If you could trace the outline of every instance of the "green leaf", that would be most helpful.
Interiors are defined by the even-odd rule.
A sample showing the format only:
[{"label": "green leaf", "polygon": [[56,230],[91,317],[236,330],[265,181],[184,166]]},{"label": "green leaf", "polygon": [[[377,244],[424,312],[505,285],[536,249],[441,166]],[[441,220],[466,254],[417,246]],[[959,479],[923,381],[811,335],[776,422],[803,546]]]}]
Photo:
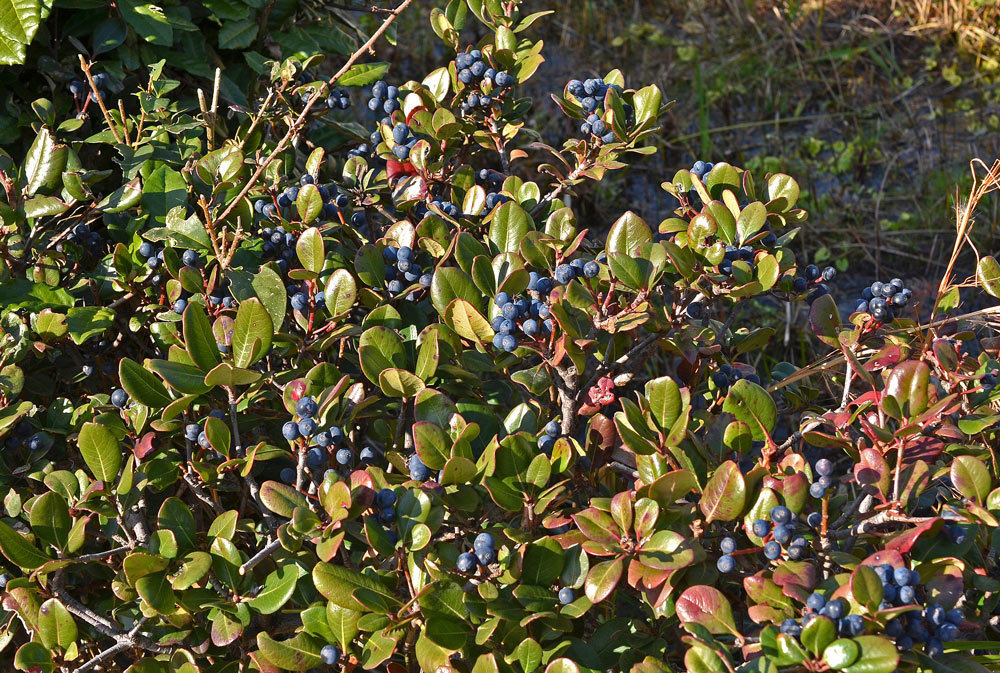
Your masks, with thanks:
[{"label": "green leaf", "polygon": [[[189,506],[176,497],[169,497],[164,500],[157,514],[157,524],[160,528],[173,532],[178,543],[182,550],[194,548],[198,545],[195,537],[196,527],[194,518]],[[219,420],[214,418],[210,420]]]},{"label": "green leaf", "polygon": [[778,173],[769,177],[767,184],[768,194],[771,201],[771,212],[786,212],[794,208],[800,193],[799,187],[796,181],[788,175],[782,173]]},{"label": "green leaf", "polygon": [[331,601],[326,604],[326,617],[329,628],[341,646],[345,650],[359,631],[358,624],[361,615],[357,611],[340,606]]},{"label": "green leaf", "polygon": [[23,537],[4,522],[0,521],[0,551],[11,563],[28,570],[34,570],[51,560]]},{"label": "green leaf", "polygon": [[258,273],[254,275],[251,284],[254,292],[265,308],[272,321],[272,327],[279,330],[284,320],[287,304],[287,290],[281,276],[270,266],[266,265],[261,267]]},{"label": "green leaf", "polygon": [[992,256],[984,256],[978,261],[976,272],[976,278],[979,285],[989,294],[994,297],[1000,297],[1000,263]]},{"label": "green leaf", "polygon": [[379,385],[383,393],[389,397],[395,397],[411,399],[425,387],[422,380],[414,374],[404,369],[390,368],[379,373]]},{"label": "green leaf", "polygon": [[292,595],[301,572],[300,567],[293,562],[279,567],[265,578],[263,589],[252,599],[247,604],[261,614],[272,614],[278,611],[289,599]]},{"label": "green leaf", "polygon": [[166,222],[167,216],[173,208],[186,205],[188,198],[187,185],[181,173],[163,165],[145,176],[142,192],[142,202],[144,211],[152,217],[155,222],[162,224]]},{"label": "green leaf", "polygon": [[315,565],[312,572],[313,582],[319,592],[330,601],[343,608],[354,610],[367,610],[366,606],[355,597],[358,591],[363,590],[379,598],[388,605],[399,606],[399,601],[380,581],[369,575],[360,573],[342,566],[321,562]]},{"label": "green leaf", "polygon": [[[58,145],[47,127],[41,127],[25,157],[24,165],[25,193],[30,196],[41,190],[49,191],[57,188],[61,183],[61,176],[66,164],[68,148],[64,145]],[[16,12],[13,6],[17,0],[0,0],[0,28],[8,23]]]},{"label": "green leaf", "polygon": [[78,442],[79,449],[84,460],[91,471],[97,479],[107,483],[113,482],[117,477],[122,461],[122,452],[119,442],[109,429],[100,423],[90,422],[85,424],[79,433]]},{"label": "green leaf", "polygon": [[443,317],[446,324],[460,336],[480,344],[490,343],[495,335],[491,325],[471,303],[461,298],[455,298],[446,308]]},{"label": "green leaf", "polygon": [[[322,269],[323,257],[323,246],[322,237],[318,230],[313,227],[303,232],[296,245],[296,250],[304,268],[317,273]],[[318,217],[324,205],[317,186],[313,184],[305,184],[300,189],[296,201],[296,208],[300,218],[306,224],[310,223]],[[303,244],[303,237],[307,237],[307,242]]]},{"label": "green leaf", "polygon": [[104,20],[95,27],[92,37],[93,43],[93,52],[94,56],[114,50],[124,42],[128,34],[128,27],[122,19],[114,18],[109,18]]},{"label": "green leaf", "polygon": [[588,574],[584,584],[586,596],[593,603],[598,603],[608,597],[618,584],[623,572],[624,565],[621,557],[610,561],[604,561],[593,566]]},{"label": "green leaf", "polygon": [[822,615],[818,615],[809,622],[803,629],[800,638],[802,644],[806,647],[816,656],[821,656],[826,647],[836,638],[836,628],[832,620]]},{"label": "green leaf", "polygon": [[515,202],[511,201],[501,205],[494,213],[489,230],[489,240],[495,245],[499,252],[517,252],[521,242],[529,230],[533,229],[533,223],[529,214]]},{"label": "green leaf", "polygon": [[80,307],[75,306],[68,309],[66,316],[66,323],[69,335],[75,344],[80,345],[91,337],[102,333],[114,323],[115,311],[109,308],[92,306]]},{"label": "green leaf", "polygon": [[662,95],[659,89],[656,85],[649,85],[636,92],[634,96],[635,112],[635,116],[636,126],[642,127],[649,119],[655,119],[659,114],[662,99]]},{"label": "green leaf", "polygon": [[739,240],[744,241],[749,237],[761,229],[766,221],[767,211],[763,203],[757,202],[752,202],[743,209],[737,219],[736,225],[736,229]]},{"label": "green leaf", "polygon": [[232,350],[237,367],[244,368],[254,363],[269,352],[274,334],[274,327],[270,315],[260,300],[256,298],[250,298],[240,303],[235,322],[232,343]]},{"label": "green leaf", "polygon": [[75,642],[78,636],[78,629],[73,617],[65,606],[57,598],[50,598],[40,605],[38,621],[38,633],[44,646],[50,649],[60,648],[65,651]]},{"label": "green leaf", "polygon": [[336,269],[328,280],[324,292],[326,310],[334,317],[346,314],[354,305],[357,298],[357,286],[354,278],[347,269]]},{"label": "green leaf", "polygon": [[716,470],[706,485],[698,506],[706,518],[706,523],[716,520],[725,521],[731,521],[739,517],[746,503],[746,486],[745,479],[737,464],[730,460],[720,465]]},{"label": "green leaf", "polygon": [[172,401],[168,394],[166,389],[159,379],[151,372],[129,358],[123,358],[119,364],[119,378],[122,386],[129,394],[131,398],[151,408],[158,409],[165,407]]},{"label": "green leaf", "polygon": [[339,86],[362,86],[373,83],[379,80],[388,72],[389,64],[385,62],[372,62],[374,63],[355,64],[335,82]]},{"label": "green leaf", "polygon": [[225,21],[219,30],[218,35],[218,47],[224,49],[242,49],[250,47],[257,35],[259,28],[258,23],[251,19],[244,19],[236,21]]},{"label": "green leaf", "polygon": [[434,643],[448,650],[457,651],[464,647],[469,636],[472,632],[472,628],[460,620],[435,613],[432,613],[426,617],[425,635]]},{"label": "green leaf", "polygon": [[236,368],[226,362],[222,362],[209,372],[205,377],[205,381],[206,385],[215,386],[227,386],[248,385],[254,383],[263,377],[259,372],[242,368]]},{"label": "green leaf", "polygon": [[277,515],[287,518],[291,518],[293,512],[296,507],[308,508],[308,502],[304,495],[289,485],[273,481],[265,481],[260,488],[260,497],[265,506]]},{"label": "green leaf", "polygon": [[829,667],[835,670],[843,670],[849,666],[857,660],[859,656],[859,647],[853,640],[846,638],[841,638],[829,644],[823,652],[823,660]]},{"label": "green leaf", "polygon": [[[565,563],[562,548],[556,540],[550,537],[545,537],[525,546],[521,568],[521,583],[546,587],[551,584],[561,575]],[[542,454],[540,458],[548,460]]]},{"label": "green leaf", "polygon": [[33,641],[22,644],[18,649],[14,657],[13,664],[15,669],[29,673],[52,673],[55,669],[55,665],[52,661],[52,653],[40,642]]},{"label": "green leaf", "polygon": [[140,597],[155,611],[163,616],[172,613],[175,608],[175,596],[166,572],[155,572],[139,578],[135,583],[135,588]]},{"label": "green leaf", "polygon": [[[133,207],[139,203],[143,195],[140,177],[136,177],[129,182],[123,185],[105,197],[97,204],[96,209],[109,213],[119,213]],[[203,233],[207,239],[207,234]]]},{"label": "green leaf", "polygon": [[953,485],[963,496],[980,504],[985,503],[991,489],[991,479],[988,468],[981,460],[969,455],[963,455],[954,457],[950,470],[950,475]]},{"label": "green leaf", "polygon": [[652,233],[648,225],[635,213],[628,211],[618,218],[612,225],[608,233],[606,243],[606,253],[620,253],[633,256],[641,245],[652,240]]},{"label": "green leaf", "polygon": [[72,523],[67,502],[62,496],[50,490],[33,501],[30,514],[30,522],[32,531],[42,540],[62,550],[65,550]]},{"label": "green leaf", "polygon": [[738,420],[744,422],[750,427],[754,440],[760,441],[765,440],[773,429],[777,412],[775,403],[768,393],[760,386],[745,379],[740,379],[731,388],[723,404],[723,411],[730,413]]},{"label": "green leaf", "polygon": [[430,291],[432,303],[439,315],[443,316],[449,304],[457,298],[463,299],[471,304],[479,310],[482,308],[483,296],[474,283],[469,275],[457,267],[445,267],[436,270],[433,276]]},{"label": "green leaf", "polygon": [[211,391],[211,386],[205,384],[205,373],[197,367],[179,362],[173,362],[166,360],[155,359],[149,361],[149,365],[152,370],[161,376],[170,387],[183,394],[189,394],[196,395]]},{"label": "green leaf", "polygon": [[135,30],[139,37],[150,43],[168,47],[174,45],[173,28],[163,11],[158,5],[137,0],[119,0],[118,8],[126,22]]},{"label": "green leaf", "polygon": [[292,638],[282,641],[273,640],[267,633],[262,631],[257,636],[257,645],[264,658],[275,667],[287,671],[303,671],[321,665],[321,659],[319,654],[322,647],[326,644],[319,639],[307,633],[300,633]]},{"label": "green leaf", "polygon": [[843,669],[847,673],[890,673],[895,670],[899,662],[899,655],[893,643],[882,637],[865,635],[857,637],[853,641],[860,649],[860,654],[855,662]]},{"label": "green leaf", "polygon": [[852,573],[850,581],[850,587],[853,599],[873,613],[876,612],[883,598],[883,586],[875,570],[870,565],[859,565]]}]

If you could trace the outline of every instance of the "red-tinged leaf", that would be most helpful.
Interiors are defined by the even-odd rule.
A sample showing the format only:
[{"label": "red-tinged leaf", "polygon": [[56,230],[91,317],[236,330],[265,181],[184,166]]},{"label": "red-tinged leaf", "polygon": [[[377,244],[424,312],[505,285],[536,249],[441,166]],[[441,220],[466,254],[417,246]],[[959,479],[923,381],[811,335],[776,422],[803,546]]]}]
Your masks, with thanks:
[{"label": "red-tinged leaf", "polygon": [[585,592],[588,599],[595,604],[607,598],[616,587],[623,573],[623,562],[621,558],[599,563],[591,568],[585,581]]},{"label": "red-tinged leaf", "polygon": [[156,433],[151,431],[143,435],[138,442],[136,442],[133,448],[133,453],[138,460],[142,460],[148,455],[155,450],[153,443]]},{"label": "red-tinged leaf", "polygon": [[687,588],[677,600],[675,608],[678,617],[683,624],[690,623],[696,623],[708,629],[713,635],[726,634],[741,636],[735,625],[730,604],[723,594],[712,586],[698,585]]},{"label": "red-tinged leaf", "polygon": [[810,327],[816,336],[827,345],[835,348],[839,346],[837,331],[841,323],[840,315],[835,301],[831,294],[825,294],[816,299],[811,305],[808,319]]},{"label": "red-tinged leaf", "polygon": [[571,516],[582,533],[589,539],[608,548],[615,547],[619,544],[621,533],[610,515],[592,507]]},{"label": "red-tinged leaf", "polygon": [[808,562],[794,562],[788,561],[778,566],[773,573],[772,580],[784,590],[787,587],[799,587],[810,592],[816,585],[816,570],[815,566]]},{"label": "red-tinged leaf", "polygon": [[941,454],[945,447],[945,443],[940,438],[932,436],[917,435],[908,439],[904,444],[903,463],[906,464],[919,460],[931,463]]},{"label": "red-tinged leaf", "polygon": [[661,585],[669,576],[674,571],[666,570],[659,570],[645,566],[636,559],[634,557],[629,563],[627,575],[627,581],[633,588],[652,589]]},{"label": "red-tinged leaf", "polygon": [[697,488],[697,479],[691,471],[684,469],[669,472],[658,478],[647,486],[637,491],[639,496],[645,495],[654,500],[662,506],[668,506],[674,503],[681,497]]},{"label": "red-tinged leaf", "polygon": [[896,398],[899,407],[908,418],[919,416],[927,407],[929,394],[928,389],[930,371],[929,366],[924,361],[909,360],[896,365],[890,373],[886,382],[885,394]]},{"label": "red-tinged leaf", "polygon": [[953,485],[964,497],[982,504],[986,499],[991,489],[991,479],[989,470],[983,462],[973,456],[964,455],[955,457],[951,465],[950,474]]},{"label": "red-tinged leaf", "polygon": [[875,484],[884,495],[889,487],[889,467],[881,453],[877,449],[867,448],[861,450],[859,462],[854,465],[854,475],[859,484]]},{"label": "red-tinged leaf", "polygon": [[632,529],[633,519],[633,509],[631,495],[628,491],[623,491],[618,493],[612,498],[610,512],[615,522],[621,530],[627,532]]},{"label": "red-tinged leaf", "polygon": [[736,519],[742,512],[746,503],[746,485],[744,477],[736,463],[732,461],[727,461],[718,467],[706,486],[699,502],[699,506],[708,523],[714,520],[729,521]]},{"label": "red-tinged leaf", "polygon": [[770,623],[768,622],[778,623],[784,620],[787,616],[787,612],[765,604],[761,605],[753,605],[748,607],[748,617],[756,624]]},{"label": "red-tinged leaf", "polygon": [[896,365],[902,359],[903,355],[900,346],[893,344],[884,347],[875,355],[866,362],[864,366],[867,371],[872,372]]},{"label": "red-tinged leaf", "polygon": [[863,560],[862,564],[875,566],[885,564],[887,564],[895,568],[900,567],[905,567],[906,565],[902,556],[899,551],[892,549],[888,550],[881,550],[872,554]]},{"label": "red-tinged leaf", "polygon": [[896,550],[902,554],[908,554],[921,535],[932,529],[942,519],[936,518],[932,518],[887,539],[885,543],[885,549]]}]

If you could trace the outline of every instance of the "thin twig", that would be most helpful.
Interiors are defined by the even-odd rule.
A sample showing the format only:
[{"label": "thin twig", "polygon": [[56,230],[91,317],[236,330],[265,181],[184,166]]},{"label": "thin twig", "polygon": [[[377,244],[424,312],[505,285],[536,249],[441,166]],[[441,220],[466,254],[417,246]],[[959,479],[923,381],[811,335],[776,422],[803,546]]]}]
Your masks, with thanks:
[{"label": "thin twig", "polygon": [[82,563],[104,559],[118,553],[129,551],[131,547],[124,545],[106,551],[89,554],[77,557],[72,560],[75,562]]},{"label": "thin twig", "polygon": [[277,550],[281,545],[280,541],[275,539],[258,552],[246,562],[239,567],[239,574],[242,576],[254,568],[258,564]]},{"label": "thin twig", "polygon": [[99,106],[111,132],[116,141],[121,144],[123,140],[116,129],[107,107],[106,107],[90,72],[90,67],[81,53],[79,59],[81,67],[91,88],[93,95]]}]

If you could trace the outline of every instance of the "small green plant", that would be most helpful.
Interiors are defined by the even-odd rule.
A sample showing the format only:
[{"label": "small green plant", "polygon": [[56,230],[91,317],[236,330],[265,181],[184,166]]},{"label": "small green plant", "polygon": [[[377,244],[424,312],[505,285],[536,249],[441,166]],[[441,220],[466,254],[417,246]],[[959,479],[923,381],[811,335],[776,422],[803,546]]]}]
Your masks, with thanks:
[{"label": "small green plant", "polygon": [[[1000,487],[994,453],[1000,439],[996,307],[956,316],[960,286],[1000,295],[1000,264],[981,256],[974,281],[952,280],[979,199],[999,186],[1000,166],[974,165],[975,189],[959,214],[953,256],[924,322],[917,297],[898,278],[875,281],[845,318],[830,293],[836,271],[796,259],[790,246],[806,218],[793,177],[700,160],[662,182],[672,215],[653,227],[631,211],[609,224],[581,222],[566,196],[655,149],[647,143],[669,105],[656,85],[629,87],[622,72],[570,82],[551,98],[580,131],[557,148],[540,142],[526,123],[534,101],[520,92],[545,59],[530,30],[548,12],[525,13],[519,1],[455,0],[430,15],[432,29],[450,51],[441,66],[419,81],[389,83],[384,64],[357,63],[408,5],[404,0],[330,78],[316,77],[317,57],[264,61],[242,107],[196,106],[163,60],[128,74],[141,84],[113,95],[84,57],[71,101],[37,100],[27,149],[0,156],[0,407],[0,555],[0,657],[20,671],[234,672],[322,671],[731,673],[985,671],[996,669]],[[744,305],[759,300],[809,303],[807,328],[830,353],[818,363],[759,364],[775,330],[733,323]],[[475,45],[462,42],[466,22],[486,34]]]}]

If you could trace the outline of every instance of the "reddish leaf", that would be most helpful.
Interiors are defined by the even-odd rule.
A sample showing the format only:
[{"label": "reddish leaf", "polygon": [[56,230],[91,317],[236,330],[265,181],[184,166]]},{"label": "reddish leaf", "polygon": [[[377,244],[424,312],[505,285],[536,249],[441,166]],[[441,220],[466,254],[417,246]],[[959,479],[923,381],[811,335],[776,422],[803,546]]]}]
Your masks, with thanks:
[{"label": "reddish leaf", "polygon": [[591,540],[606,547],[616,547],[619,542],[621,533],[610,516],[606,513],[591,507],[572,516],[577,526],[584,535]]},{"label": "reddish leaf", "polygon": [[734,461],[727,461],[718,467],[706,486],[699,502],[699,506],[708,523],[714,520],[729,521],[736,519],[742,512],[746,499],[746,489],[745,478]]},{"label": "reddish leaf", "polygon": [[720,591],[710,586],[698,585],[687,588],[677,600],[675,608],[678,617],[683,624],[691,622],[702,625],[715,635],[727,633],[736,635],[740,635],[734,624],[731,607],[728,601]]},{"label": "reddish leaf", "polygon": [[156,433],[151,431],[144,434],[135,444],[133,448],[133,453],[138,460],[142,460],[148,455],[155,450],[153,443]]},{"label": "reddish leaf", "polygon": [[863,559],[862,564],[875,566],[885,564],[891,565],[893,567],[905,567],[905,563],[903,558],[899,551],[895,550],[881,550]]},{"label": "reddish leaf", "polygon": [[885,544],[885,548],[891,550],[895,550],[903,554],[907,554],[922,534],[931,530],[940,519],[934,518],[919,524],[888,539]]}]

